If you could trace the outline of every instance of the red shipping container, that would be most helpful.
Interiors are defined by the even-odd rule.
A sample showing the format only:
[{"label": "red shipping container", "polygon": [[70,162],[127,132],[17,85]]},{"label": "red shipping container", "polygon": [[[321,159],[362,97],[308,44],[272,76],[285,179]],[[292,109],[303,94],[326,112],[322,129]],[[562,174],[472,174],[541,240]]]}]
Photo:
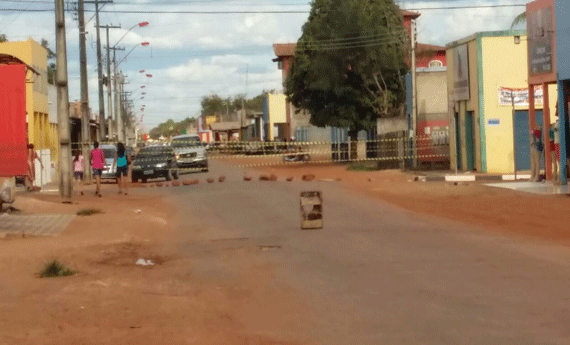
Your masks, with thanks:
[{"label": "red shipping container", "polygon": [[24,175],[27,173],[27,148],[26,117],[26,66],[22,64],[14,65],[0,65],[0,122],[2,125],[0,127],[0,177],[8,177]]}]

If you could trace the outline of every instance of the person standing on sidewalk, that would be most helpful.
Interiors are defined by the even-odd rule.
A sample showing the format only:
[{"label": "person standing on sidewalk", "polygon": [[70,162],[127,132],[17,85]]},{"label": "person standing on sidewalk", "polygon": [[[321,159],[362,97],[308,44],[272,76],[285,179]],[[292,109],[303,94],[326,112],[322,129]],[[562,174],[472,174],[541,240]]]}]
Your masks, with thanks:
[{"label": "person standing on sidewalk", "polygon": [[93,175],[96,179],[96,190],[95,195],[100,197],[102,196],[100,190],[101,178],[104,167],[105,161],[105,156],[103,150],[99,148],[99,143],[95,141],[94,144],[94,148],[91,152],[91,162],[93,169]]},{"label": "person standing on sidewalk", "polygon": [[84,195],[81,185],[83,180],[84,172],[84,156],[82,155],[80,149],[75,152],[73,163],[74,169],[75,184],[79,195]]},{"label": "person standing on sidewalk", "polygon": [[531,173],[530,182],[540,182],[540,163],[541,155],[544,150],[544,146],[541,139],[542,132],[541,127],[538,126],[534,129],[530,131],[531,143]]},{"label": "person standing on sidewalk", "polygon": [[117,182],[119,189],[119,194],[123,193],[127,196],[127,180],[128,172],[129,168],[130,158],[126,152],[125,146],[120,141],[117,145],[117,151],[115,159],[116,168],[116,172]]},{"label": "person standing on sidewalk", "polygon": [[35,160],[39,160],[42,171],[44,169],[43,164],[36,151],[33,144],[28,144],[28,171],[25,180],[28,193],[34,191],[35,171]]}]

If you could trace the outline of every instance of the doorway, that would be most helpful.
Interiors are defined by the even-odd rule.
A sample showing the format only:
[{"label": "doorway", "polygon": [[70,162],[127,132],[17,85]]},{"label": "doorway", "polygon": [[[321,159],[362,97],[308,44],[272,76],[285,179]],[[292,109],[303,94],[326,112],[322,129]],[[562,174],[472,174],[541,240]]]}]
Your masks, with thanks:
[{"label": "doorway", "polygon": [[475,112],[471,111],[466,112],[465,125],[465,131],[466,153],[466,171],[470,171],[474,170],[475,166],[475,143],[474,138],[475,140],[474,129],[474,113]]},{"label": "doorway", "polygon": [[457,170],[462,170],[462,159],[461,138],[461,131],[459,113],[455,113],[454,116],[454,121],[456,138],[456,158]]},{"label": "doorway", "polygon": [[[516,171],[530,171],[530,135],[529,114],[528,110],[516,110],[515,113],[514,127],[516,160]],[[543,128],[543,114],[542,110],[536,110],[535,115],[536,123]],[[540,165],[541,169],[544,169],[544,151],[541,155],[541,161]]]}]

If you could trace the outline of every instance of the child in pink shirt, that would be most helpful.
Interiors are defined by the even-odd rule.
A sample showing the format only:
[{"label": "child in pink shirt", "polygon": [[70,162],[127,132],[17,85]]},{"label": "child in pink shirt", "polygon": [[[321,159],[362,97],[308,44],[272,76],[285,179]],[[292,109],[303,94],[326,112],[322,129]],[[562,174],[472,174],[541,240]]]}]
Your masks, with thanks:
[{"label": "child in pink shirt", "polygon": [[74,175],[76,183],[76,188],[79,194],[83,196],[83,192],[81,189],[81,183],[83,179],[84,171],[84,156],[82,155],[80,150],[77,150],[74,156],[73,164],[74,168]]},{"label": "child in pink shirt", "polygon": [[93,174],[96,179],[96,190],[95,195],[101,197],[100,189],[101,177],[104,167],[105,162],[105,158],[103,150],[99,148],[99,143],[94,141],[94,148],[91,152],[91,158],[93,170]]}]

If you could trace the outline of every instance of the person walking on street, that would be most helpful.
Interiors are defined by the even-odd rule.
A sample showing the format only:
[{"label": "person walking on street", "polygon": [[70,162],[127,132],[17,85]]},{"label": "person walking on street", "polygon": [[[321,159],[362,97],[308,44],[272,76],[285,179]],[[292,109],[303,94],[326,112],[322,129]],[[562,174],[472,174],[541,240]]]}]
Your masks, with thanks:
[{"label": "person walking on street", "polygon": [[100,190],[101,178],[104,167],[105,161],[105,156],[103,150],[99,148],[99,143],[95,141],[94,144],[94,148],[91,152],[91,162],[93,169],[93,175],[96,179],[96,190],[95,195],[100,197],[102,196]]},{"label": "person walking on street", "polygon": [[28,144],[28,172],[26,176],[25,182],[26,182],[27,191],[30,192],[34,190],[34,186],[33,186],[35,179],[35,160],[37,159],[40,163],[41,168],[43,171],[43,164],[34,148],[34,144]]},{"label": "person walking on street", "polygon": [[531,143],[531,175],[530,182],[540,182],[540,163],[541,155],[544,150],[544,145],[541,139],[542,133],[541,127],[537,126],[532,130],[530,131]]},{"label": "person walking on street", "polygon": [[127,180],[128,172],[129,168],[130,158],[126,151],[125,147],[123,143],[119,142],[117,145],[117,152],[115,158],[116,173],[117,181],[119,189],[119,194],[123,194],[123,191],[126,196],[128,192],[127,189]]},{"label": "person walking on street", "polygon": [[82,184],[84,173],[84,156],[82,155],[80,149],[75,152],[73,163],[74,169],[75,184],[79,195],[84,195],[81,184]]}]

